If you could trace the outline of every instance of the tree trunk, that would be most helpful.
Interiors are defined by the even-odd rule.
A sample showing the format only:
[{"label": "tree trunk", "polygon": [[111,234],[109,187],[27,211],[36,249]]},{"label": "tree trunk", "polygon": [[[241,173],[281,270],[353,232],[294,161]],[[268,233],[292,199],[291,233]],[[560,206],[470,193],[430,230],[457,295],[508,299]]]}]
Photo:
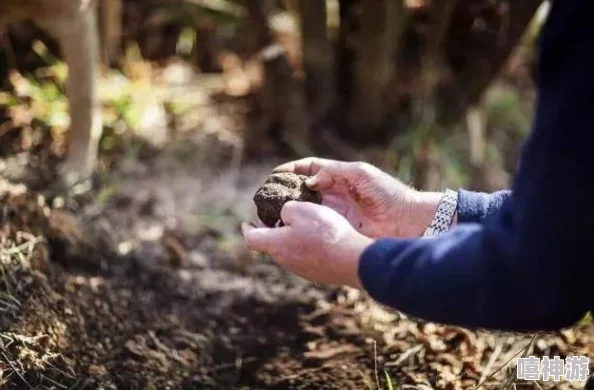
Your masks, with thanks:
[{"label": "tree trunk", "polygon": [[500,71],[513,50],[517,46],[529,23],[543,0],[532,0],[494,3],[488,0],[461,0],[454,11],[453,21],[446,44],[446,51],[454,76],[451,84],[446,90],[444,96],[451,104],[444,104],[440,113],[440,121],[445,124],[456,122],[462,118],[468,106],[477,102],[485,90]]},{"label": "tree trunk", "polygon": [[281,141],[298,154],[308,154],[307,146],[309,142],[305,104],[299,83],[294,79],[293,70],[287,59],[284,49],[275,39],[269,23],[274,5],[270,0],[261,1],[255,0],[246,0],[249,20],[256,35],[257,45],[260,50],[260,57],[263,63],[265,80],[263,84],[262,97],[264,110],[262,123],[246,138],[246,152],[248,153],[259,148],[261,143],[268,137],[276,132],[280,133]]},{"label": "tree trunk", "polygon": [[444,50],[444,42],[451,25],[453,12],[458,0],[440,0],[433,3],[427,13],[428,21],[427,28],[424,35],[424,43],[421,54],[419,72],[420,82],[417,87],[412,98],[412,110],[411,125],[413,129],[418,129],[419,134],[412,135],[419,139],[420,146],[416,153],[416,166],[413,180],[415,187],[425,190],[438,190],[440,177],[439,150],[434,140],[441,138],[440,129],[436,121],[436,116],[439,104],[436,93],[437,89],[448,76]]},{"label": "tree trunk", "polygon": [[393,71],[393,62],[395,55],[398,28],[396,23],[398,6],[397,1],[391,0],[366,1],[360,0],[345,0],[340,2],[341,11],[341,33],[340,50],[346,52],[343,56],[343,60],[351,56],[352,60],[340,64],[351,68],[342,73],[348,79],[341,79],[342,83],[349,83],[347,101],[343,100],[347,133],[350,140],[361,144],[385,142],[385,131],[382,127],[386,112],[385,93]]},{"label": "tree trunk", "polygon": [[299,1],[300,25],[303,55],[303,67],[306,75],[305,94],[307,100],[310,123],[310,128],[317,128],[319,123],[324,121],[334,104],[335,93],[334,84],[334,55],[327,29],[327,10],[325,1]]},{"label": "tree trunk", "polygon": [[203,21],[200,21],[196,27],[198,46],[197,44],[196,55],[197,65],[202,73],[212,73],[221,71],[221,68],[218,62],[219,46],[216,37],[216,24],[207,19]]},{"label": "tree trunk", "polygon": [[100,3],[100,21],[102,62],[108,66],[114,65],[119,60],[120,52],[120,42],[122,34],[123,12],[123,7],[122,0],[102,0]]}]

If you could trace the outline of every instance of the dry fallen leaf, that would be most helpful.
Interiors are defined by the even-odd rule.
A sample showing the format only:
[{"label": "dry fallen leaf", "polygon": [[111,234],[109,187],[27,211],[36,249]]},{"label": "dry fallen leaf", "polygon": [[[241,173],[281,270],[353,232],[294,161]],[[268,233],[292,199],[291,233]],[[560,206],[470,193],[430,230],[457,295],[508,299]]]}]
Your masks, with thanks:
[{"label": "dry fallen leaf", "polygon": [[342,354],[349,353],[356,353],[360,349],[352,345],[343,345],[338,347],[324,349],[322,350],[306,352],[304,353],[304,357],[307,359],[325,360],[334,358]]}]

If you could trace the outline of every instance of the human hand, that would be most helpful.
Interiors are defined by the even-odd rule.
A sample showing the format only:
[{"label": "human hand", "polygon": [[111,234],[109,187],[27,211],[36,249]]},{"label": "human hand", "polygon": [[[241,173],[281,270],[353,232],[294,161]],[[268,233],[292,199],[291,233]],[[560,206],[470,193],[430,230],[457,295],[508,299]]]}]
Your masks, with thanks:
[{"label": "human hand", "polygon": [[242,230],[246,246],[252,250],[268,253],[280,266],[308,280],[318,283],[336,285],[344,285],[356,288],[362,288],[358,273],[359,260],[364,250],[371,244],[373,240],[360,234],[351,226],[347,220],[331,208],[308,202],[298,202],[292,201],[285,204],[281,212],[281,217],[285,225],[277,228],[256,227],[247,223],[242,223]]},{"label": "human hand", "polygon": [[305,182],[307,186],[322,193],[322,204],[331,208],[346,218],[355,229],[362,234],[371,238],[390,237],[420,237],[431,222],[443,194],[434,192],[420,192],[415,190],[370,164],[359,162],[345,162],[311,157],[286,163],[275,168],[273,172],[290,172],[314,177]]}]

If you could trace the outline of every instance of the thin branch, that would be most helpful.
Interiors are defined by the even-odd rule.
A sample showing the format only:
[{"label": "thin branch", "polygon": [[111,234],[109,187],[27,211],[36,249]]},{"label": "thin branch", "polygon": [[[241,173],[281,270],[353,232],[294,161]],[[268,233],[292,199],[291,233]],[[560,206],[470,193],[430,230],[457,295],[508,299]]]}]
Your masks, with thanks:
[{"label": "thin branch", "polygon": [[27,386],[29,389],[33,389],[33,386],[30,385],[18,370],[14,365],[12,361],[11,362],[3,351],[2,354],[2,355],[6,361],[11,367],[12,369]]}]

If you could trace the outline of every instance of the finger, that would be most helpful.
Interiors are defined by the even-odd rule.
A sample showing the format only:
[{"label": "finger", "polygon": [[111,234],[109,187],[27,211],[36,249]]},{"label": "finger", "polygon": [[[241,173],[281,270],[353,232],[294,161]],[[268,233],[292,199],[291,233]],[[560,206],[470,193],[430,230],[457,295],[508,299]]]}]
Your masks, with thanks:
[{"label": "finger", "polygon": [[251,224],[244,222],[241,227],[245,243],[248,249],[267,253],[276,252],[279,247],[282,247],[286,236],[285,232],[286,228],[259,228],[255,227]]},{"label": "finger", "polygon": [[281,219],[285,225],[291,225],[295,222],[295,218],[302,212],[304,202],[293,201],[289,201],[284,204],[281,210],[281,216],[280,214]]},{"label": "finger", "polygon": [[273,169],[273,173],[284,172],[291,172],[296,174],[300,174],[310,176],[314,175],[334,161],[315,157],[308,157],[302,159],[289,162],[280,165]]},{"label": "finger", "polygon": [[283,207],[281,211],[281,218],[288,226],[296,224],[299,220],[303,220],[304,217],[308,222],[318,219],[320,215],[330,211],[332,212],[330,208],[326,206],[320,205],[310,202],[288,201]]},{"label": "finger", "polygon": [[316,174],[305,182],[306,186],[312,189],[320,191],[326,191],[331,189],[338,183],[348,181],[351,176],[352,178],[355,169],[353,163],[338,161],[332,161],[327,164]]},{"label": "finger", "polygon": [[309,188],[313,190],[322,191],[330,190],[335,186],[338,174],[331,168],[324,168],[315,175],[311,177],[305,181],[305,185]]}]

